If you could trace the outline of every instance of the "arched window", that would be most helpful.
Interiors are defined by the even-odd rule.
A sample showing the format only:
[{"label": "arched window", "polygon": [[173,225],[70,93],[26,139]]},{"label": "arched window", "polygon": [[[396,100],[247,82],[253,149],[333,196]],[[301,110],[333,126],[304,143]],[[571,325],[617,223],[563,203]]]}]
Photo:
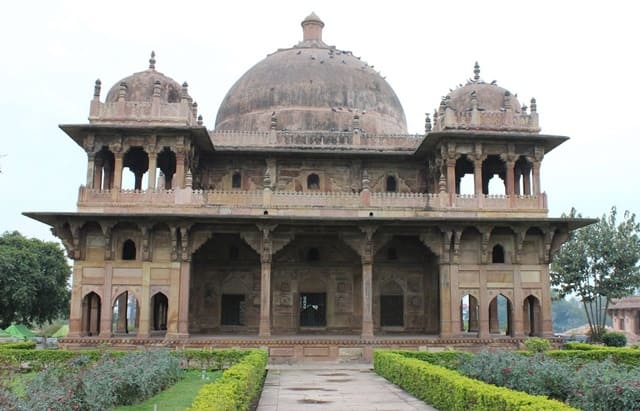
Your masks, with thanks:
[{"label": "arched window", "polygon": [[393,176],[388,176],[386,180],[386,192],[395,192],[397,191],[397,187],[396,178]]},{"label": "arched window", "polygon": [[498,244],[493,247],[492,252],[492,263],[505,263],[505,257],[504,248],[500,245]]},{"label": "arched window", "polygon": [[241,173],[239,172],[235,172],[232,176],[232,188],[237,189],[241,188]]},{"label": "arched window", "polygon": [[320,180],[318,175],[314,173],[311,173],[307,178],[307,189],[312,190],[319,190],[320,186]]},{"label": "arched window", "polygon": [[135,260],[136,258],[136,246],[134,241],[130,239],[128,239],[123,243],[122,250],[122,259],[125,260]]},{"label": "arched window", "polygon": [[319,259],[319,252],[318,248],[317,248],[313,247],[315,248],[310,248],[307,253],[307,261],[311,262],[320,260]]}]

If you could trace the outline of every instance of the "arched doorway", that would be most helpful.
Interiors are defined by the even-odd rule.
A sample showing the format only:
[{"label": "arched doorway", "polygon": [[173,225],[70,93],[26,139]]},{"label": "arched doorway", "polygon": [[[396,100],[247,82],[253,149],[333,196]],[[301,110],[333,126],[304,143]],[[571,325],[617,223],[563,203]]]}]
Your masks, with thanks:
[{"label": "arched doorway", "polygon": [[492,299],[489,305],[489,332],[492,334],[496,334],[508,336],[512,336],[512,305],[509,299],[502,294],[500,294]]},{"label": "arched doorway", "polygon": [[135,296],[127,291],[120,293],[115,299],[113,304],[112,325],[112,332],[115,334],[136,334],[139,323],[139,308],[137,300]]},{"label": "arched doorway", "polygon": [[161,292],[158,292],[152,297],[151,301],[152,323],[151,321],[152,331],[166,331],[167,329],[168,300],[167,296]]},{"label": "arched doorway", "polygon": [[466,295],[462,297],[461,302],[460,309],[461,331],[466,332],[478,332],[479,328],[479,308],[478,301],[476,297],[470,294],[466,294]]},{"label": "arched doorway", "polygon": [[97,336],[100,332],[101,299],[99,295],[94,292],[90,292],[82,299],[82,306],[81,331],[83,335],[92,336]]},{"label": "arched doorway", "polygon": [[525,298],[523,305],[523,327],[526,336],[542,336],[541,321],[541,308],[539,300],[534,295],[530,295]]}]

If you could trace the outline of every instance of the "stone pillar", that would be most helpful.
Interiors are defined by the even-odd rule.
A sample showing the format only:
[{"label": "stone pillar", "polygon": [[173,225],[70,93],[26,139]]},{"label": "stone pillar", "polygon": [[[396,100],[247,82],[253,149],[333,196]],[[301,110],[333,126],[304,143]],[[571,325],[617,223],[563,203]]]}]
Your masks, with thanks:
[{"label": "stone pillar", "polygon": [[542,329],[538,331],[544,337],[553,337],[551,304],[552,304],[549,280],[549,265],[542,265],[540,274],[542,282],[541,296],[540,303],[541,307],[540,311],[540,323]]},{"label": "stone pillar", "polygon": [[90,189],[92,189],[96,187],[94,185],[95,181],[94,175],[95,171],[95,153],[91,152],[88,152],[87,155],[87,174],[86,187]]},{"label": "stone pillar", "polygon": [[469,295],[469,327],[468,325],[469,332],[478,332],[479,328],[478,303],[477,299],[471,295]]},{"label": "stone pillar", "polygon": [[542,191],[541,188],[540,176],[540,172],[541,162],[539,161],[534,161],[532,166],[533,188],[533,195],[540,195]]},{"label": "stone pillar", "polygon": [[191,263],[190,259],[184,260],[180,263],[180,280],[179,297],[178,320],[178,335],[181,337],[187,337],[189,334],[189,297],[190,285]]},{"label": "stone pillar", "polygon": [[[512,324],[511,335],[514,337],[523,337],[526,331],[528,332],[524,325],[526,321],[522,307],[524,306],[520,266],[518,264],[513,271],[513,285],[514,289],[512,305],[512,315],[511,313]],[[516,250],[516,254],[520,251]],[[516,237],[516,242],[518,241]]]},{"label": "stone pillar", "polygon": [[[271,261],[271,254],[269,250],[269,255],[261,255],[261,287],[260,310],[259,337],[269,337],[271,334]],[[264,253],[264,246],[263,251]]]},{"label": "stone pillar", "polygon": [[363,258],[362,261],[362,294],[363,298],[362,303],[362,338],[369,338],[373,337],[373,298],[372,275],[373,269],[371,260],[367,260]]},{"label": "stone pillar", "polygon": [[498,309],[497,298],[493,298],[489,304],[488,310],[489,314],[489,332],[493,334],[499,333],[500,331],[499,323],[498,318]]},{"label": "stone pillar", "polygon": [[180,268],[181,264],[173,259],[171,266],[170,283],[168,299],[167,328],[166,338],[174,338],[178,336],[178,322],[180,307],[180,275],[181,271]]},{"label": "stone pillar", "polygon": [[139,322],[137,333],[137,336],[141,338],[145,338],[149,336],[150,332],[151,309],[150,298],[150,280],[151,264],[148,262],[143,262],[142,267],[142,288],[140,298],[140,305],[137,317]]},{"label": "stone pillar", "polygon": [[82,318],[83,320],[82,304],[83,300],[82,289],[82,283],[81,279],[82,275],[82,266],[76,262],[74,262],[72,279],[71,302],[69,324],[69,337],[79,337],[83,331]]},{"label": "stone pillar", "polygon": [[104,189],[108,187],[108,182],[105,181],[105,188],[102,184],[103,178],[103,174],[104,160],[99,158],[94,160],[94,164],[93,183],[92,188],[95,189],[100,190]]},{"label": "stone pillar", "polygon": [[[100,337],[108,338],[112,336],[112,314],[113,310],[111,302],[113,269],[113,261],[105,261],[104,272],[104,281],[102,301],[102,307],[100,331]],[[111,247],[110,241],[105,243],[105,247]]]},{"label": "stone pillar", "polygon": [[455,196],[456,190],[455,167],[456,159],[446,159],[447,169],[447,189],[448,193]]},{"label": "stone pillar", "polygon": [[185,153],[184,148],[178,148],[176,151],[176,170],[172,184],[172,189],[184,188],[185,184]]},{"label": "stone pillar", "polygon": [[361,227],[364,234],[362,245],[361,257],[362,271],[362,325],[361,334],[362,338],[370,338],[374,336],[373,311],[373,254],[374,248],[373,239],[373,235],[376,229],[375,227]]},{"label": "stone pillar", "polygon": [[532,169],[528,168],[524,170],[523,179],[523,190],[522,194],[525,195],[532,195],[531,182],[531,170]]},{"label": "stone pillar", "polygon": [[515,175],[514,177],[515,171],[515,161],[506,161],[506,182],[505,195],[513,195],[515,192]]},{"label": "stone pillar", "polygon": [[149,149],[148,152],[149,159],[148,176],[148,191],[152,191],[156,189],[156,180],[157,158],[157,153],[153,150]]},{"label": "stone pillar", "polygon": [[489,338],[489,297],[487,289],[486,280],[487,273],[486,272],[486,265],[480,265],[479,270],[480,270],[479,275],[480,279],[479,290],[479,337],[484,339]]},{"label": "stone pillar", "polygon": [[440,296],[440,338],[448,338],[452,336],[453,332],[451,316],[452,305],[450,280],[451,266],[448,262],[439,264]]},{"label": "stone pillar", "polygon": [[118,309],[118,317],[116,327],[116,333],[128,333],[127,303],[128,305],[128,292],[125,292],[117,297],[116,302]]},{"label": "stone pillar", "polygon": [[122,151],[118,151],[114,153],[115,161],[114,160],[113,180],[113,188],[118,192],[122,187],[123,160],[123,155]]},{"label": "stone pillar", "polygon": [[474,162],[474,192],[477,197],[483,196],[482,183],[482,167],[483,159],[475,159]]}]

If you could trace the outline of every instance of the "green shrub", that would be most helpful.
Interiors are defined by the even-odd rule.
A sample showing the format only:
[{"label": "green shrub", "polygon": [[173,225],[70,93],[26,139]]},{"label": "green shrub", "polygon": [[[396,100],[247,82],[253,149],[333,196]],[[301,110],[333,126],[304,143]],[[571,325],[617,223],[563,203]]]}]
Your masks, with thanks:
[{"label": "green shrub", "polygon": [[265,373],[268,355],[264,350],[247,350],[238,363],[227,369],[219,379],[212,383],[203,386],[188,411],[247,411],[260,392]]},{"label": "green shrub", "polygon": [[584,363],[596,361],[601,362],[608,359],[619,365],[624,365],[630,367],[640,367],[640,350],[636,350],[627,348],[611,347],[600,347],[600,348],[588,350],[555,350],[547,352],[546,355],[557,360],[564,361]]},{"label": "green shrub", "polygon": [[546,339],[538,337],[532,337],[526,339],[523,343],[529,352],[534,352],[539,353],[547,351],[550,349],[551,345],[550,341]]},{"label": "green shrub", "polygon": [[463,376],[456,372],[430,363],[413,358],[406,358],[401,354],[384,350],[375,350],[374,355],[374,368],[376,372],[415,396],[441,410],[462,410],[466,409],[481,410],[567,410],[573,409],[565,404],[539,396],[535,396],[491,385]]},{"label": "green shrub", "polygon": [[413,358],[453,370],[457,370],[463,363],[469,360],[473,357],[473,354],[461,351],[445,351],[437,352],[415,351],[407,351],[401,350],[395,351],[391,350],[388,352],[396,352],[407,358]]},{"label": "green shrub", "polygon": [[0,342],[0,350],[9,349],[15,349],[32,350],[36,348],[36,343],[32,341],[27,341],[25,342]]},{"label": "green shrub", "polygon": [[81,356],[88,358],[92,362],[98,361],[107,351],[112,356],[122,356],[128,353],[125,351],[113,351],[95,350],[73,351],[54,349],[33,350],[19,349],[0,349],[0,363],[5,362],[14,366],[18,367],[22,365],[26,365],[33,370],[39,370],[45,367],[53,365],[60,365],[65,363],[74,358]]},{"label": "green shrub", "polygon": [[608,332],[602,336],[602,340],[604,344],[608,347],[625,347],[627,342],[627,338],[623,333],[613,332]]},{"label": "green shrub", "polygon": [[568,350],[578,350],[587,351],[599,349],[601,349],[604,347],[601,345],[596,345],[587,343],[579,342],[568,342],[564,344],[562,348]]}]

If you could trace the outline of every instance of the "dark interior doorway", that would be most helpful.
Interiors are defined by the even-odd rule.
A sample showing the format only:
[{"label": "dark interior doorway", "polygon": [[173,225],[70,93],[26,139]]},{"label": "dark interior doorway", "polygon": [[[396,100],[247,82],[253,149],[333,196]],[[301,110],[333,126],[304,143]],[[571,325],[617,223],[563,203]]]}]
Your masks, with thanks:
[{"label": "dark interior doorway", "polygon": [[222,305],[221,314],[221,325],[245,325],[245,295],[229,294],[223,294],[221,301]]},{"label": "dark interior doorway", "polygon": [[403,315],[403,295],[380,295],[380,310],[381,326],[404,326]]},{"label": "dark interior doorway", "polygon": [[300,293],[300,327],[322,327],[326,326],[326,293]]}]

